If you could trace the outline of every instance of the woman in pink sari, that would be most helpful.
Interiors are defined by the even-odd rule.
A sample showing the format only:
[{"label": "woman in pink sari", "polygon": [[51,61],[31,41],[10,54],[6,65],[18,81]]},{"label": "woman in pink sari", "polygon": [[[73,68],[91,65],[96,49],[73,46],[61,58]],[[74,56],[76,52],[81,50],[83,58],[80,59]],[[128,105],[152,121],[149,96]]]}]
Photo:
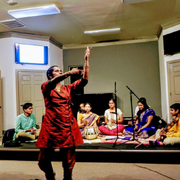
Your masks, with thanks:
[{"label": "woman in pink sari", "polygon": [[[122,125],[123,121],[123,115],[122,111],[118,108],[117,109],[117,120],[118,126],[116,123],[116,114],[115,101],[116,100],[112,99],[109,102],[109,109],[106,110],[104,115],[105,121],[105,126],[100,126],[99,129],[100,130],[102,134],[109,135],[117,135],[115,134],[120,133],[124,130],[124,125]],[[118,132],[117,131],[118,129]]]}]

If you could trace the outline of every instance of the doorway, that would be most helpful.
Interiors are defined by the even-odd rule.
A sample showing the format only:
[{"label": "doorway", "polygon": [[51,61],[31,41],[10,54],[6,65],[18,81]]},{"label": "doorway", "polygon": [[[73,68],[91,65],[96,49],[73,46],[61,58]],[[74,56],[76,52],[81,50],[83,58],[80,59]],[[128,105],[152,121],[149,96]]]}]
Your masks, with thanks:
[{"label": "doorway", "polygon": [[3,132],[2,133],[3,129],[2,126],[3,128],[3,117],[2,104],[3,100],[2,102],[2,96],[3,98],[2,93],[2,83],[1,74],[1,70],[0,73],[0,136],[2,136]]},{"label": "doorway", "polygon": [[169,95],[169,105],[176,103],[180,103],[180,58],[179,60],[168,62],[168,79]]},{"label": "doorway", "polygon": [[169,75],[168,73],[169,78],[168,76],[169,92],[169,103],[170,105],[176,103],[180,103],[180,59],[178,60],[177,61],[168,63]]},{"label": "doorway", "polygon": [[25,103],[29,102],[33,103],[33,114],[35,114],[36,118],[36,124],[40,125],[42,121],[42,117],[45,112],[44,101],[43,96],[41,91],[41,87],[42,83],[46,81],[46,75],[45,77],[46,71],[34,71],[29,70],[27,71],[17,71],[17,75],[18,79],[17,86],[18,87],[17,94],[18,100],[17,113],[19,114],[23,113],[23,111],[21,105],[23,105]]}]

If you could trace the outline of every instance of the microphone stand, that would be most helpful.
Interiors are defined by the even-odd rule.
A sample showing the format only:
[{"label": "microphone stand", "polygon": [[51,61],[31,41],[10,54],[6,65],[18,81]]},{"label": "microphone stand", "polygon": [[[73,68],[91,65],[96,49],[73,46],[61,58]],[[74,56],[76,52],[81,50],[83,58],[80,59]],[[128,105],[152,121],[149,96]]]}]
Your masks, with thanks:
[{"label": "microphone stand", "polygon": [[115,94],[115,109],[116,119],[116,123],[117,135],[116,139],[113,145],[114,148],[118,139],[118,124],[117,111],[117,101],[116,88],[116,81],[115,83],[114,89],[115,88],[114,90]]},{"label": "microphone stand", "polygon": [[[123,144],[129,141],[134,141],[135,140],[140,143],[140,144],[135,147],[136,148],[140,146],[141,145],[143,144],[136,139],[135,138],[134,124],[133,113],[133,108],[132,97],[132,93],[139,101],[139,97],[127,86],[125,86],[129,89],[130,93],[130,97],[131,111],[132,124],[133,132],[133,137],[131,139],[117,145]],[[117,140],[117,138],[113,146],[114,148],[115,146]],[[117,137],[118,139],[118,128],[117,130]]]},{"label": "microphone stand", "polygon": [[124,142],[124,143],[130,141],[134,141],[134,140],[138,142],[139,143],[141,143],[134,148],[136,148],[140,146],[141,145],[143,145],[143,143],[142,143],[136,139],[135,138],[134,122],[133,115],[133,108],[132,97],[132,93],[139,101],[139,97],[127,86],[125,86],[129,89],[130,93],[130,96],[131,110],[132,123],[133,133],[133,137],[129,140]]},{"label": "microphone stand", "polygon": [[133,112],[133,108],[132,97],[132,93],[139,101],[139,97],[127,86],[125,86],[129,89],[130,93],[130,97],[131,109],[132,125],[133,129],[133,138],[130,140],[134,141],[135,140],[135,136],[134,125]]}]

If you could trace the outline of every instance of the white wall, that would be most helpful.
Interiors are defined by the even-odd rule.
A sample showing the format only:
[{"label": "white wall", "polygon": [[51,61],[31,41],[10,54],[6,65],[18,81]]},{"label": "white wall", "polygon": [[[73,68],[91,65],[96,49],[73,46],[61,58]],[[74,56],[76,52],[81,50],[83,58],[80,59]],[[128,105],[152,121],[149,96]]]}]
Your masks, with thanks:
[{"label": "white wall", "polygon": [[166,85],[167,87],[166,80],[166,72],[165,68],[164,53],[163,37],[163,33],[161,33],[161,34],[158,41],[159,56],[159,60],[160,74],[161,91],[161,103],[162,119],[163,119],[168,122],[169,121],[168,119],[169,117],[168,108],[169,110],[168,105],[168,100],[166,99],[167,95],[167,90]]},{"label": "white wall", "polygon": [[[17,110],[16,103],[17,105],[16,88],[16,70],[26,70],[24,69],[33,70],[47,70],[50,66],[54,65],[58,65],[59,67],[63,69],[63,53],[62,49],[59,48],[52,44],[48,41],[44,41],[15,37],[7,37],[9,38],[4,38],[0,39],[0,68],[2,80],[3,106],[2,105],[3,113],[3,125],[2,129],[4,130],[15,127],[15,118],[17,115]],[[40,45],[44,45],[49,47],[49,61],[48,65],[24,65],[16,64],[15,61],[14,44],[17,43],[22,43]]]}]

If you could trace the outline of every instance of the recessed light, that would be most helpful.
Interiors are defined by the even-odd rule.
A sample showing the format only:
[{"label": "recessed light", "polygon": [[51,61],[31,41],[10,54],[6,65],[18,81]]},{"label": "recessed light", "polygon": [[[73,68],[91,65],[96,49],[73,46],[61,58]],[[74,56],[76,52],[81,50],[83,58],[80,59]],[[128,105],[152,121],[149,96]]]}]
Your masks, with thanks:
[{"label": "recessed light", "polygon": [[15,0],[4,0],[7,4],[12,5],[13,5],[17,4],[17,1]]},{"label": "recessed light", "polygon": [[103,34],[101,35],[105,34],[109,34],[116,33],[120,32],[120,28],[114,28],[110,29],[102,29],[98,30],[84,31],[84,34],[93,35],[98,35]]},{"label": "recessed light", "polygon": [[141,3],[146,2],[153,1],[155,0],[122,0],[124,4],[130,4]]},{"label": "recessed light", "polygon": [[60,10],[54,5],[47,5],[49,6],[44,6],[29,8],[21,9],[13,10],[9,10],[8,13],[12,16],[17,19],[20,18],[34,17],[39,16],[49,15],[58,14],[60,13]]}]

